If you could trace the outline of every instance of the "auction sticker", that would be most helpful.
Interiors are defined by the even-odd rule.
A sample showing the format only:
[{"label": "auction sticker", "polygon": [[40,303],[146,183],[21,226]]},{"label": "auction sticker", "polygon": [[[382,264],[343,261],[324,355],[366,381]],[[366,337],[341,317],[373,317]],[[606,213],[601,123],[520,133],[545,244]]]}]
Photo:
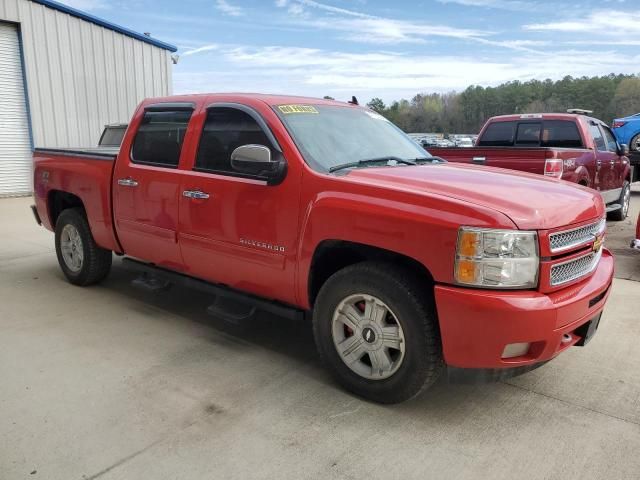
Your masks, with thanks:
[{"label": "auction sticker", "polygon": [[283,114],[307,113],[315,114],[319,113],[315,107],[311,105],[279,105],[278,108]]}]

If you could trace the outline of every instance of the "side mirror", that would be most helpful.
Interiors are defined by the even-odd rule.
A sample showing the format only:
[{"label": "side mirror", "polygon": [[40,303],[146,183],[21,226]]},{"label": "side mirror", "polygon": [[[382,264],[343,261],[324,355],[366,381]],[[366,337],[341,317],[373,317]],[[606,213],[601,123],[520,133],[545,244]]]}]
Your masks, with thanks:
[{"label": "side mirror", "polygon": [[270,149],[263,145],[250,144],[237,147],[231,154],[231,166],[235,171],[261,179],[266,180],[269,185],[274,185],[280,183],[284,178],[286,171],[286,162],[280,158],[273,159]]},{"label": "side mirror", "polygon": [[626,144],[621,144],[619,154],[622,156],[628,156],[629,154],[629,146]]}]

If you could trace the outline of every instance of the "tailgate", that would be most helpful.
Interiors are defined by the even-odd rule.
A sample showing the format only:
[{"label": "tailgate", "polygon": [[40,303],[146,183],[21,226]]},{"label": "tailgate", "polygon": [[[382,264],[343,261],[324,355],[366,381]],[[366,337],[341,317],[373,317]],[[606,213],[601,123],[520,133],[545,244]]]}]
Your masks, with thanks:
[{"label": "tailgate", "polygon": [[542,175],[544,172],[545,158],[549,149],[542,147],[525,148],[513,147],[474,147],[472,148],[429,148],[428,150],[432,155],[441,157],[450,162],[484,165],[521,171]]},{"label": "tailgate", "polygon": [[472,163],[483,164],[483,162],[476,159],[486,156],[485,152],[490,149],[474,147],[469,148],[459,147],[427,147],[426,149],[431,155],[440,157],[450,162],[459,163]]}]

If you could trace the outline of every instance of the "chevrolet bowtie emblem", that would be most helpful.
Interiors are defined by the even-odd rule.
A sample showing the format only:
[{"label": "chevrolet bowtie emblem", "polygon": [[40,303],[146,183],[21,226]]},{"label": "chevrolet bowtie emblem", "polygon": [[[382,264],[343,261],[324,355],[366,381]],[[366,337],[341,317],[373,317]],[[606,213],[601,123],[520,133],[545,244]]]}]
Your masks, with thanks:
[{"label": "chevrolet bowtie emblem", "polygon": [[598,252],[601,248],[604,242],[604,237],[602,236],[596,236],[593,244],[592,247],[593,252]]}]

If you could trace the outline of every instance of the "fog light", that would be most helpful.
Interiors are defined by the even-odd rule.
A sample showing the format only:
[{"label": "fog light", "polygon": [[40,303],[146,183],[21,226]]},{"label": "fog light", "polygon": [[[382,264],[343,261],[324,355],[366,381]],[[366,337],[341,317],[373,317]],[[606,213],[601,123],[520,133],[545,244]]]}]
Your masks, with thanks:
[{"label": "fog light", "polygon": [[502,354],[502,358],[511,358],[526,355],[528,352],[530,347],[530,343],[514,343],[506,345],[504,349]]}]

